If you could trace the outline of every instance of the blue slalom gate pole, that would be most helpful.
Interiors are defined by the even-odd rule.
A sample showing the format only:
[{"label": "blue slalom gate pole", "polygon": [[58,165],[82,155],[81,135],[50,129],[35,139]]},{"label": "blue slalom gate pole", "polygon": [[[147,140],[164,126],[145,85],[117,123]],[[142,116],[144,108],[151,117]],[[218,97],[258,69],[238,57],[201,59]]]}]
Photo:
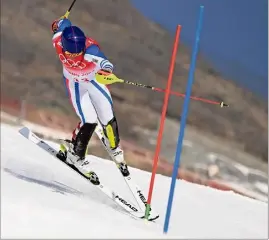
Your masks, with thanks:
[{"label": "blue slalom gate pole", "polygon": [[200,36],[202,25],[203,16],[204,10],[204,6],[200,6],[199,18],[198,25],[196,30],[196,34],[193,52],[192,55],[191,63],[190,68],[186,90],[186,95],[184,101],[181,118],[180,128],[178,138],[176,153],[174,164],[170,189],[167,208],[166,213],[164,227],[163,232],[167,233],[169,225],[170,218],[172,205],[173,202],[174,192],[177,176],[180,160],[182,149],[184,134],[186,123],[187,118],[190,99],[192,87],[194,80],[194,75],[198,50],[199,46]]}]

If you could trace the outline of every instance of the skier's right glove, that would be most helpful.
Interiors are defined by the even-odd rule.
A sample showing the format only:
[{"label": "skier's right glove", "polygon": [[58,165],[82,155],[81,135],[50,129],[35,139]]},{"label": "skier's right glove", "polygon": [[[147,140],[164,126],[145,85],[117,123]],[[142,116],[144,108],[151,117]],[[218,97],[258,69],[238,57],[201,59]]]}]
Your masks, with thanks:
[{"label": "skier's right glove", "polygon": [[70,20],[65,18],[59,18],[61,19],[56,19],[52,24],[51,29],[53,33],[54,34],[58,32],[60,32],[64,30],[64,28],[68,27],[72,25]]}]

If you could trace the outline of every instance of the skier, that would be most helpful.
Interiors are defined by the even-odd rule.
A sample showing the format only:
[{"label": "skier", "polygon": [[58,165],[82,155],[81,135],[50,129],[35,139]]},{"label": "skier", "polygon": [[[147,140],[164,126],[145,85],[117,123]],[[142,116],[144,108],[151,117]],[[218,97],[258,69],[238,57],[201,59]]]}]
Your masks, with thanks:
[{"label": "skier", "polygon": [[91,169],[88,162],[85,158],[88,144],[97,126],[102,128],[103,132],[103,141],[113,155],[116,163],[124,175],[130,175],[123,156],[123,151],[119,145],[120,140],[117,121],[113,109],[113,105],[111,95],[109,91],[105,85],[101,84],[96,81],[95,74],[100,70],[108,72],[113,72],[113,64],[109,61],[101,50],[97,42],[93,39],[85,36],[84,32],[78,27],[73,25],[69,19],[63,17],[54,21],[52,25],[53,36],[52,41],[57,54],[63,66],[63,78],[70,101],[76,113],[81,120],[74,132],[71,141],[66,140],[64,145],[61,145],[59,156],[63,157],[68,163],[73,165],[83,174],[90,179],[93,183],[98,184],[99,180],[97,176]]}]

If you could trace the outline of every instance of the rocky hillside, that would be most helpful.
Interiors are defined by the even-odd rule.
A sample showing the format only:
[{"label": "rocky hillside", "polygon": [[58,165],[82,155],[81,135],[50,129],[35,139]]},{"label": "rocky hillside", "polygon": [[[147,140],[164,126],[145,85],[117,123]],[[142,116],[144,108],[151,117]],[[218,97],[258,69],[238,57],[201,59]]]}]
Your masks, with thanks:
[{"label": "rocky hillside", "polygon": [[[50,26],[52,21],[63,14],[68,8],[72,1],[62,0],[1,0],[1,98],[8,97],[19,99],[27,99],[28,102],[44,108],[56,110],[74,116],[72,108],[68,102],[62,82],[61,67],[52,47]],[[133,8],[129,1],[117,0],[78,0],[69,18],[83,29],[86,33],[99,41],[102,48],[116,67],[116,74],[128,80],[165,88],[173,42],[173,36],[159,26],[147,20]],[[230,108],[223,109],[213,105],[192,101],[189,113],[188,124],[204,134],[213,134],[240,144],[245,151],[253,154],[267,161],[268,144],[267,139],[267,129],[268,118],[267,103],[260,100],[250,93],[238,87],[228,79],[224,79],[219,75],[203,60],[203,56],[199,55],[192,95],[218,101],[223,100],[230,104]],[[135,142],[136,134],[133,130],[134,125],[150,129],[157,129],[159,121],[156,117],[156,113],[160,114],[164,95],[160,93],[127,85],[115,84],[111,89],[114,99],[116,113],[118,117],[122,134],[126,138],[132,138]],[[187,80],[191,51],[180,44],[172,87],[174,91],[184,92]],[[184,99],[172,96],[169,102],[168,117],[179,120]]]}]

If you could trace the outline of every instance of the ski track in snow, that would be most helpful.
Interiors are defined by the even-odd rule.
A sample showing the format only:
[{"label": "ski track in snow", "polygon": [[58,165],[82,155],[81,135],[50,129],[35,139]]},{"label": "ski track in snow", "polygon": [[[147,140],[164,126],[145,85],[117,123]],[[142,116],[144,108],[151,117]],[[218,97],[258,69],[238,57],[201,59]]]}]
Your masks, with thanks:
[{"label": "ski track in snow", "polygon": [[[242,238],[251,238],[255,239],[268,237],[268,203],[261,202],[241,196],[231,192],[225,192],[177,179],[169,230],[168,235],[163,235],[163,227],[171,179],[161,175],[156,175],[152,204],[160,214],[160,218],[154,223],[134,219],[123,213],[121,209],[101,192],[62,163],[20,135],[15,128],[2,124],[1,125],[1,238],[8,238],[129,238]],[[88,158],[91,162],[93,168],[103,183],[126,198],[134,202],[122,177],[113,162],[89,155]],[[151,174],[138,169],[130,168],[131,173],[137,182],[147,194]],[[52,144],[58,148],[58,144]]]}]

